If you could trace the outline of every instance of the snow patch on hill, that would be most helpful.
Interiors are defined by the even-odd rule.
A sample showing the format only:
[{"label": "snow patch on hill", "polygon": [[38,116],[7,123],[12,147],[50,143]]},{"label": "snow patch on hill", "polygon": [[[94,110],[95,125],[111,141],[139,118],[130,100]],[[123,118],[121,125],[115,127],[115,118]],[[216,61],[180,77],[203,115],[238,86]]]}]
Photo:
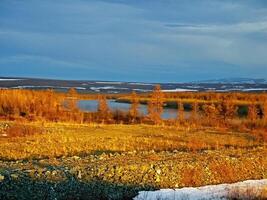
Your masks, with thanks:
[{"label": "snow patch on hill", "polygon": [[175,89],[171,89],[161,90],[164,92],[194,92],[199,90],[189,89],[177,88]]},{"label": "snow patch on hill", "polygon": [[67,87],[55,86],[51,86],[45,85],[47,86],[43,85],[45,86],[37,86],[25,85],[21,85],[23,86],[18,86],[12,87],[10,88],[17,89],[34,89],[39,88],[43,89],[44,87],[44,89],[48,88],[57,89],[67,89],[74,88],[78,90],[86,90],[86,88],[82,87]]},{"label": "snow patch on hill", "polygon": [[94,83],[101,84],[117,84],[115,85],[119,84],[119,85],[124,83],[122,82],[113,82],[103,81],[99,81]]},{"label": "snow patch on hill", "polygon": [[0,78],[0,81],[13,81],[24,80],[26,79],[10,79]]}]

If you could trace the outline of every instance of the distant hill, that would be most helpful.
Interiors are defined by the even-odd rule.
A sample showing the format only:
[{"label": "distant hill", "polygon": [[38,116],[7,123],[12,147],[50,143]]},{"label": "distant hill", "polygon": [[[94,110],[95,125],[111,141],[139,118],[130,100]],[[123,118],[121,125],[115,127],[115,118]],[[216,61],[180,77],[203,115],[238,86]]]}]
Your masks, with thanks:
[{"label": "distant hill", "polygon": [[[113,81],[93,80],[66,80],[44,79],[31,78],[9,77],[0,77],[0,88],[5,89],[9,88],[18,89],[52,89],[63,92],[67,91],[71,88],[75,88],[81,93],[129,93],[133,91],[140,92],[151,92],[155,86],[156,83],[130,82]],[[208,91],[227,92],[231,91],[252,92],[262,92],[267,91],[267,81],[264,79],[238,78],[228,78],[224,79],[219,79],[185,83],[160,83],[161,87],[164,92],[189,92]]]},{"label": "distant hill", "polygon": [[195,83],[216,83],[220,84],[218,83],[227,84],[266,84],[267,82],[265,79],[259,79],[261,78],[256,79],[250,78],[226,78],[222,79],[216,79],[200,81],[194,82]]}]

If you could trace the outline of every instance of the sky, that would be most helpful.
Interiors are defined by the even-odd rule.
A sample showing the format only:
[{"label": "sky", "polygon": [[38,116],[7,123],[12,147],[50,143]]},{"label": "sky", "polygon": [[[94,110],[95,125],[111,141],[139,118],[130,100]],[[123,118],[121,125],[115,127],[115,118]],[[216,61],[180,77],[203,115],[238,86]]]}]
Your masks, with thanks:
[{"label": "sky", "polygon": [[267,79],[267,0],[261,0],[44,0],[0,0],[0,76],[35,77],[62,79],[132,81],[155,82],[182,82],[236,77],[263,78]]}]

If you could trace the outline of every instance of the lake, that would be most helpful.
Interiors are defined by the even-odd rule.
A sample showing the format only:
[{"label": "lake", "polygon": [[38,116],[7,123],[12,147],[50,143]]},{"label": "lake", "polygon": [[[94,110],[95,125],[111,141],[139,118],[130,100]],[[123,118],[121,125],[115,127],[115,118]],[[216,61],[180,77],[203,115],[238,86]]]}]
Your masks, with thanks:
[{"label": "lake", "polygon": [[[80,109],[84,111],[95,112],[97,111],[98,103],[98,101],[96,100],[82,100],[78,101],[78,106]],[[115,100],[107,100],[109,108],[113,111],[117,110],[128,111],[129,111],[131,104],[127,103],[116,102]],[[177,109],[171,108],[164,108],[164,110],[162,116],[163,119],[175,119],[177,116]],[[147,105],[139,104],[139,112],[144,115],[147,115]],[[185,112],[186,116],[188,113],[189,112]]]}]

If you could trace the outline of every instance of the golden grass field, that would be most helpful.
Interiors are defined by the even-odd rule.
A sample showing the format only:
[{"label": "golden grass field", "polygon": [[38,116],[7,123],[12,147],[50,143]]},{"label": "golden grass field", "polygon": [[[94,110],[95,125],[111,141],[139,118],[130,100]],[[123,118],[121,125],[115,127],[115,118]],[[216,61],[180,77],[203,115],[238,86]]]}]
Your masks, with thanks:
[{"label": "golden grass field", "polygon": [[[172,127],[145,125],[112,125],[90,124],[52,123],[42,123],[34,122],[28,123],[24,122],[17,130],[19,132],[21,128],[35,127],[35,130],[42,131],[38,134],[28,135],[24,137],[0,137],[0,158],[10,160],[34,158],[44,158],[66,156],[81,154],[90,154],[96,151],[126,152],[131,151],[174,151],[172,150],[183,151],[212,150],[228,149],[230,148],[244,150],[259,147],[264,147],[264,143],[260,141],[255,137],[248,133],[235,132],[210,129],[198,130],[180,129],[176,127]],[[12,127],[15,122],[2,122],[2,124],[7,124]]]},{"label": "golden grass field", "polygon": [[[0,146],[0,175],[4,176],[3,188],[7,191],[15,191],[22,197],[26,197],[40,187],[45,188],[55,188],[59,190],[71,190],[70,194],[52,192],[59,200],[79,196],[81,200],[84,195],[92,194],[92,190],[100,190],[96,195],[102,195],[100,199],[130,199],[140,190],[146,189],[171,188],[235,182],[250,179],[260,179],[267,178],[267,149],[265,143],[249,133],[210,129],[187,129],[169,126],[137,125],[113,125],[91,124],[54,123],[46,122],[19,122],[2,121],[0,125],[1,129]],[[116,191],[121,196],[109,198],[105,194]],[[0,197],[6,197],[6,192],[0,189]],[[29,133],[29,135],[20,136],[18,132]],[[25,194],[25,186],[30,187]],[[91,199],[95,198],[94,194]]]}]

